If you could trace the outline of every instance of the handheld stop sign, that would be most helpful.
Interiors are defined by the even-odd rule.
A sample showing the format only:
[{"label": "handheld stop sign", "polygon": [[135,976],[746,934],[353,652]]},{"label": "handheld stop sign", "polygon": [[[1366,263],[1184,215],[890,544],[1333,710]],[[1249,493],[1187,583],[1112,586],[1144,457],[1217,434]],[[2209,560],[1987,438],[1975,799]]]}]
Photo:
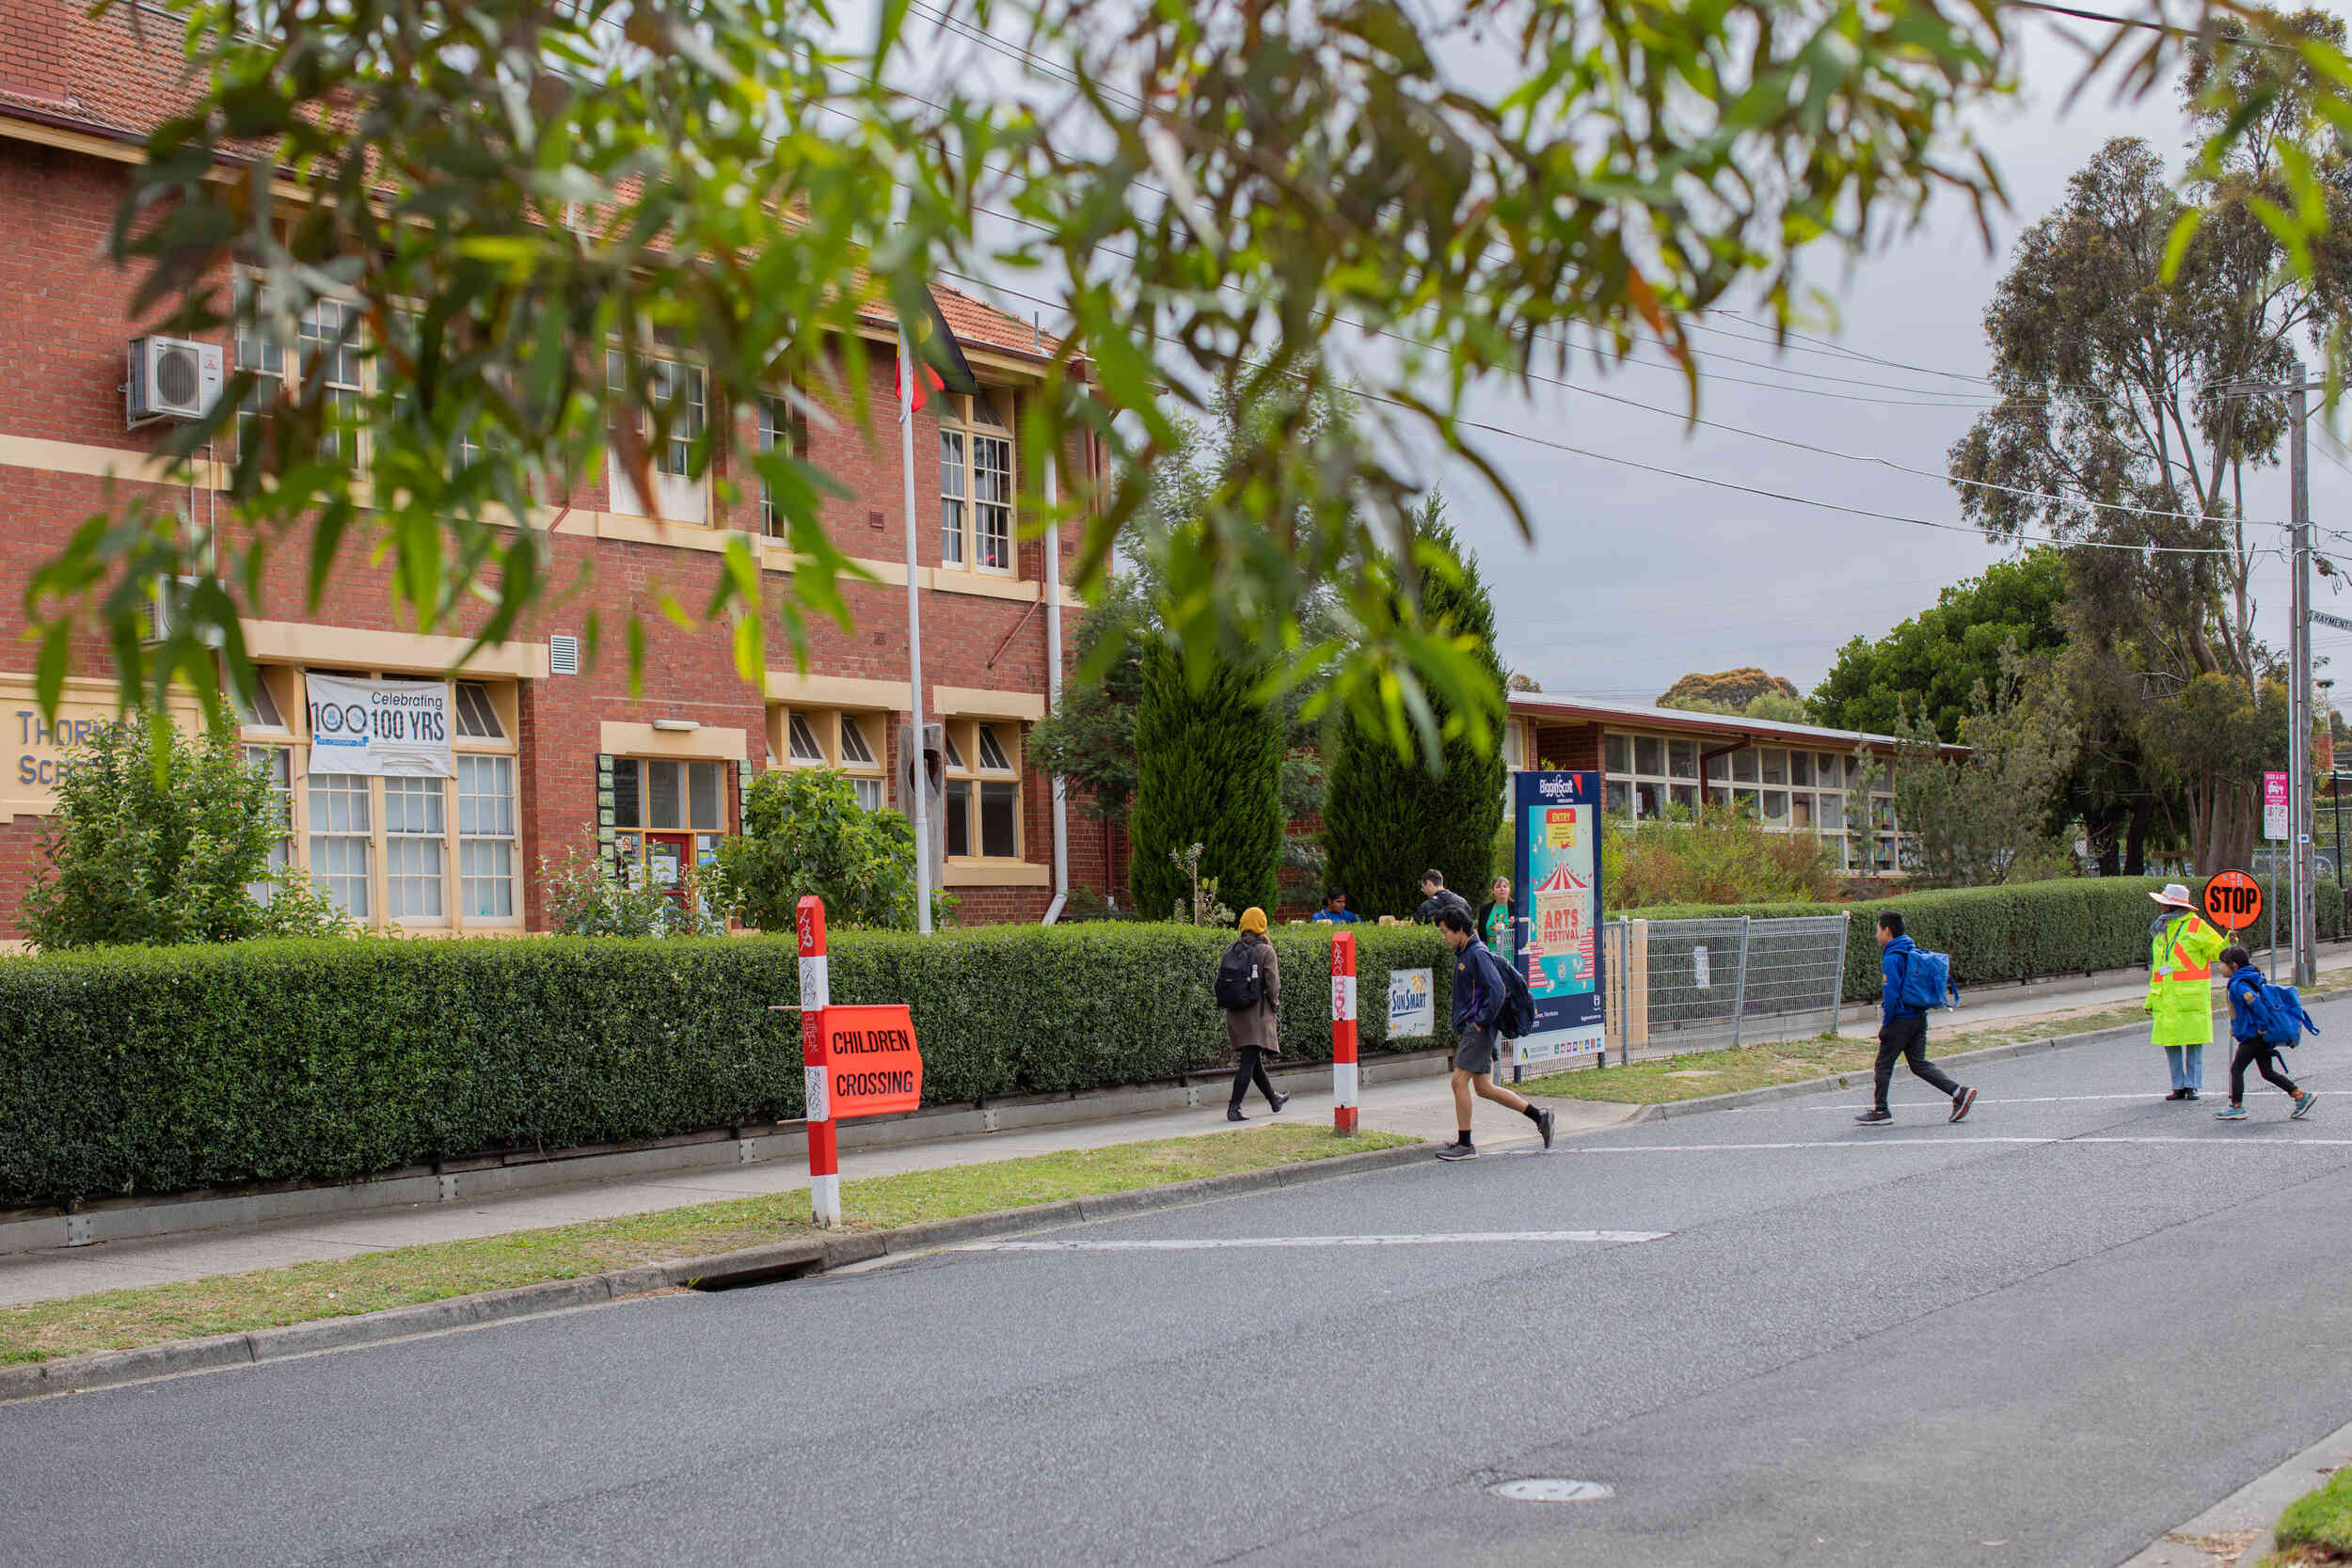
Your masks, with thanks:
[{"label": "handheld stop sign", "polygon": [[2215,875],[2205,886],[2201,901],[2203,912],[2215,925],[2233,933],[2253,924],[2263,911],[2263,896],[2260,883],[2244,871],[2229,870]]}]

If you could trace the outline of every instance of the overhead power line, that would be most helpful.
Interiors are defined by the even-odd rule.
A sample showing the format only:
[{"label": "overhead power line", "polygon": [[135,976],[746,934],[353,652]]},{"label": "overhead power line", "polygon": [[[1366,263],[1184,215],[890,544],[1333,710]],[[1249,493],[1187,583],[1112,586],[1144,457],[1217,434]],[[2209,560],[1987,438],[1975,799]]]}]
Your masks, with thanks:
[{"label": "overhead power line", "polygon": [[[1760,499],[1772,499],[1859,517],[1980,536],[1983,531],[1973,525],[1914,516],[1748,485],[1580,447],[1487,422],[1457,418],[1447,421],[1453,425],[1515,439],[1595,461]],[[2143,554],[2236,558],[2238,552],[2229,548],[2140,546],[2020,533],[2012,538],[2073,548],[2106,548]],[[944,275],[990,292],[1048,309],[1064,309],[1063,305],[999,284],[943,269]],[[1359,390],[1350,394],[1361,400],[1417,413],[1422,411],[1401,399]],[[2253,557],[2282,553],[2275,548],[2247,552]]]}]

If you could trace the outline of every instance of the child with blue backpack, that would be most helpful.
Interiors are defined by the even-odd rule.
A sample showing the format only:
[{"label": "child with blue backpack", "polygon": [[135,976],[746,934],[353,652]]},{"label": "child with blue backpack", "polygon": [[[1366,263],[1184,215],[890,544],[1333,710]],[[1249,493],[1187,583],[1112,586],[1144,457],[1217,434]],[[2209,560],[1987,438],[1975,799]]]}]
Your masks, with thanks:
[{"label": "child with blue backpack", "polygon": [[2253,965],[2248,949],[2233,944],[2219,954],[2219,961],[2231,971],[2226,985],[2234,1049],[2231,1066],[2230,1102],[2216,1118],[2236,1121],[2249,1118],[2243,1103],[2247,1068],[2256,1066],[2264,1078],[2294,1099],[2293,1118],[2305,1118],[2317,1104],[2317,1093],[2301,1089],[2283,1072],[2279,1048],[2297,1042],[2304,1028],[2318,1032],[2292,989],[2272,986],[2261,969]]},{"label": "child with blue backpack", "polygon": [[1888,1096],[1895,1061],[1905,1059],[1914,1074],[1950,1098],[1949,1122],[1963,1122],[1977,1101],[1977,1090],[1958,1084],[1928,1059],[1925,1050],[1928,1008],[1944,1006],[1949,990],[1947,966],[1938,957],[1917,948],[1906,932],[1900,913],[1887,910],[1877,916],[1877,939],[1882,948],[1883,1020],[1875,1067],[1873,1109],[1854,1118],[1865,1127],[1891,1124]]}]

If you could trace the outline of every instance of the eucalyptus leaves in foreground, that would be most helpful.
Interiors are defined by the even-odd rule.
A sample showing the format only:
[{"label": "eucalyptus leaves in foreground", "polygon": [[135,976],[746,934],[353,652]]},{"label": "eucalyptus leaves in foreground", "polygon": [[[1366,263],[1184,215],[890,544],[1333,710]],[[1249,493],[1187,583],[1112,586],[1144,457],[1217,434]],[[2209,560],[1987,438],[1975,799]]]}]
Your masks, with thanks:
[{"label": "eucalyptus leaves in foreground", "polygon": [[[649,494],[649,452],[676,440],[692,474],[767,485],[798,570],[765,578],[749,539],[730,539],[714,570],[658,590],[654,609],[727,628],[744,679],[761,679],[776,637],[803,657],[809,617],[849,620],[840,581],[856,571],[821,515],[842,477],[786,449],[754,450],[733,411],[772,397],[813,438],[888,430],[866,336],[917,317],[926,283],[992,272],[1019,313],[1066,303],[1071,331],[1024,413],[1023,446],[1060,465],[1058,496],[1085,517],[1080,591],[1091,593],[1122,538],[1160,574],[1161,620],[1190,660],[1269,670],[1268,689],[1327,673],[1327,699],[1433,763],[1448,733],[1491,749],[1502,711],[1489,671],[1422,616],[1409,561],[1399,582],[1378,565],[1421,494],[1432,446],[1487,478],[1524,532],[1535,522],[1460,416],[1477,390],[1654,339],[1687,359],[1684,322],[1730,295],[1794,309],[1807,250],[1861,248],[1911,220],[1937,189],[1982,205],[1998,188],[1959,117],[2007,86],[2005,15],[1994,0],[1731,0],[1710,7],[1474,0],[1438,17],[1397,0],[976,1],[963,19],[1017,40],[1040,60],[1014,93],[898,0],[855,49],[822,0],[171,0],[199,98],[155,131],[121,204],[113,253],[140,271],[135,313],[182,331],[235,329],[298,353],[296,327],[319,299],[343,300],[324,326],[375,362],[372,392],[342,407],[310,376],[290,392],[238,372],[215,414],[165,438],[177,458],[234,451],[216,537],[138,507],[91,519],[32,582],[42,702],[56,705],[76,628],[104,638],[127,699],[160,700],[175,674],[216,703],[215,640],[247,681],[241,628],[277,556],[307,561],[310,603],[375,559],[398,612],[418,630],[515,637],[564,584],[549,532],[573,484],[606,463]],[[1236,444],[1199,507],[1172,521],[1148,506],[1183,414],[1227,400],[1273,411]],[[711,420],[693,421],[662,356],[703,366]],[[1338,597],[1332,630],[1309,634],[1298,611],[1323,585]],[[1322,393],[1355,390],[1362,420],[1317,425]],[[1048,522],[1036,462],[1023,467],[1025,527]],[[173,600],[167,639],[140,639],[156,582]],[[642,663],[644,626],[587,625]],[[270,400],[242,443],[234,411],[254,391]]]}]

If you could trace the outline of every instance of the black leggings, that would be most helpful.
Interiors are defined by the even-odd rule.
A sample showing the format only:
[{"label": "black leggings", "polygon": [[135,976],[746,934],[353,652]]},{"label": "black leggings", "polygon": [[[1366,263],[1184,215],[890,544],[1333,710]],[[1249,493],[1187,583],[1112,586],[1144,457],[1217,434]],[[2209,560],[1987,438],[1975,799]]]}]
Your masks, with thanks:
[{"label": "black leggings", "polygon": [[2230,1098],[2233,1103],[2243,1103],[2246,1072],[2249,1065],[2257,1066],[2263,1077],[2290,1095],[2300,1096],[2298,1086],[2281,1071],[2278,1048],[2258,1040],[2237,1041],[2231,1064]]},{"label": "black leggings", "polygon": [[1262,1052],[1260,1048],[1243,1047],[1237,1049],[1237,1064],[1230,1102],[1232,1107],[1237,1109],[1241,1106],[1253,1081],[1271,1106],[1277,1102],[1277,1094],[1262,1064]]}]

